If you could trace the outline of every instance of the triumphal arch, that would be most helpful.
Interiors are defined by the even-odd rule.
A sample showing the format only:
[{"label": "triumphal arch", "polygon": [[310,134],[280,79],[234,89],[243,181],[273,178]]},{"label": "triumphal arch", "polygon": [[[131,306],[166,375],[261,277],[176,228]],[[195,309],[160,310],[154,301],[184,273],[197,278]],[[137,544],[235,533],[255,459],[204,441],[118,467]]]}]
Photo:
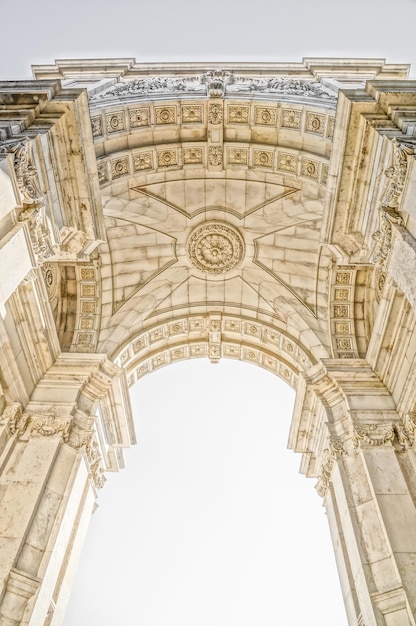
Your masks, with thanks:
[{"label": "triumphal arch", "polygon": [[140,377],[174,361],[196,357],[241,359],[268,369],[294,387],[297,395],[288,446],[301,454],[301,471],[313,478],[327,511],[349,623],[363,626],[403,626],[416,624],[416,81],[407,80],[409,66],[388,64],[380,59],[305,59],[300,63],[255,64],[137,64],[134,59],[66,60],[34,68],[34,80],[0,83],[0,626],[58,626],[62,619],[75,564],[105,473],[123,468],[123,449],[135,442],[128,390]]}]

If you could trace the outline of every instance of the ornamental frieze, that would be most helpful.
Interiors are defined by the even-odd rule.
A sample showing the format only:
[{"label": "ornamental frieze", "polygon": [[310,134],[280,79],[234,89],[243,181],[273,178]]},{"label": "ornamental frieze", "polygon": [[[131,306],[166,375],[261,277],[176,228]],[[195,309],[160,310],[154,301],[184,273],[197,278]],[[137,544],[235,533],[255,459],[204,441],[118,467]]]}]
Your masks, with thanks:
[{"label": "ornamental frieze", "polygon": [[241,76],[235,75],[231,72],[218,69],[209,71],[199,75],[178,77],[162,76],[152,76],[130,80],[123,80],[112,86],[104,92],[90,96],[89,100],[93,104],[112,99],[172,97],[184,94],[190,94],[196,96],[214,98],[223,98],[228,95],[240,94],[269,96],[276,100],[276,96],[291,100],[311,100],[322,101],[335,107],[337,100],[337,95],[318,81],[314,79],[297,79],[292,77],[278,76],[267,77]]}]

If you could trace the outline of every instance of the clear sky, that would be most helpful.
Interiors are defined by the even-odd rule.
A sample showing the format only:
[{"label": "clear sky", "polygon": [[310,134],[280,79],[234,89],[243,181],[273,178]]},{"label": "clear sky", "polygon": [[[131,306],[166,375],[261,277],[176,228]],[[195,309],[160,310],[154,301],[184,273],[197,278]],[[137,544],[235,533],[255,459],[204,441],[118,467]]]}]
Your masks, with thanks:
[{"label": "clear sky", "polygon": [[408,62],[415,58],[414,26],[416,22],[416,0],[302,0],[264,0],[258,3],[247,0],[212,0],[205,2],[178,0],[70,0],[21,0],[18,4],[12,0],[0,0],[2,23],[2,52],[0,60],[0,79],[30,78],[30,63],[48,63],[57,58],[125,56],[144,61],[203,60],[235,60],[300,61],[303,56],[356,56],[387,57],[390,62]]},{"label": "clear sky", "polygon": [[314,488],[315,481],[299,474],[300,457],[286,449],[294,394],[288,385],[269,372],[247,363],[225,360],[213,366],[207,359],[194,359],[161,369],[137,383],[132,394],[139,444],[126,455],[128,468],[120,475],[111,475],[100,495],[100,506],[93,517],[88,540],[64,626],[116,626],[277,626],[347,626],[324,507]]},{"label": "clear sky", "polygon": [[[291,410],[287,389],[268,373],[241,363],[223,362],[213,367],[207,362],[193,361],[157,371],[137,385],[133,398],[140,443],[127,454],[128,469],[110,479],[100,494],[100,507],[95,513],[65,626],[273,626],[344,626],[345,621],[324,511],[311,482],[298,474],[300,458],[285,450]],[[56,58],[133,56],[138,61],[300,61],[304,56],[381,57],[390,62],[413,62],[412,76],[416,78],[416,0],[287,0],[186,2],[182,0],[70,0],[0,0],[2,31],[1,80],[31,78],[30,64],[51,63]]]}]

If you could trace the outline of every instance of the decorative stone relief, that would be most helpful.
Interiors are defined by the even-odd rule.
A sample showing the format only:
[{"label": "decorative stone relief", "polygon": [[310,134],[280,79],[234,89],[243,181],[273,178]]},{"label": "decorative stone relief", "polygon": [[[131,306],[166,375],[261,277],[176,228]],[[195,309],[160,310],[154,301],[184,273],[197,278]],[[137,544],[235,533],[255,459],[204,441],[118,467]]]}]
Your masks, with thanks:
[{"label": "decorative stone relief", "polygon": [[203,148],[192,147],[194,148],[185,148],[183,151],[183,160],[184,164],[203,164]]},{"label": "decorative stone relief", "polygon": [[203,122],[203,109],[202,105],[198,105],[182,105],[181,110],[182,123],[199,123]]},{"label": "decorative stone relief", "polygon": [[[392,240],[392,224],[391,217],[386,212],[380,211],[379,218],[379,229],[374,233],[373,238],[376,243],[376,246],[373,258],[373,262],[384,267],[391,248]],[[398,216],[396,223],[399,223],[400,219]]]},{"label": "decorative stone relief", "polygon": [[389,442],[393,442],[394,438],[394,427],[390,424],[354,424],[353,441],[356,449],[360,446],[366,445],[369,446],[379,446]]},{"label": "decorative stone relief", "polygon": [[208,119],[210,124],[217,125],[222,123],[223,121],[223,108],[222,104],[218,103],[211,103],[209,104],[208,115]]},{"label": "decorative stone relief", "polygon": [[[261,345],[268,344],[266,352],[250,347],[249,352],[254,352],[259,364],[280,376],[293,386],[295,385],[297,370],[310,368],[311,364],[310,358],[306,354],[297,344],[289,340],[275,328],[247,321],[243,323],[241,319],[227,316],[223,320],[220,314],[215,313],[204,317],[188,317],[154,327],[144,332],[123,349],[117,358],[118,365],[125,368],[129,375],[134,372],[134,381],[153,369],[161,366],[162,361],[153,363],[152,358],[147,359],[137,367],[137,358],[144,358],[146,350],[153,352],[156,348],[172,341],[176,344],[164,351],[163,363],[167,364],[173,360],[193,356],[202,356],[202,344],[208,357],[214,360],[227,355],[236,358],[246,359],[248,352],[243,352],[242,345],[250,345],[253,341]],[[199,346],[197,355],[191,347],[196,338],[203,341]],[[279,364],[279,353],[284,360]],[[228,335],[227,340],[223,341],[224,333]],[[219,347],[209,348],[214,345]]]},{"label": "decorative stone relief", "polygon": [[212,314],[209,318],[209,325],[208,323],[209,331],[208,337],[209,347],[208,352],[211,362],[215,363],[219,361],[221,356],[221,327],[222,323],[220,315]]},{"label": "decorative stone relief", "polygon": [[123,366],[129,358],[130,356],[129,350],[124,350],[126,351],[122,352],[119,358],[120,362],[120,365]]},{"label": "decorative stone relief", "polygon": [[375,293],[377,302],[379,302],[381,298],[382,292],[383,292],[387,276],[386,272],[385,272],[380,268],[382,267],[376,267],[376,270],[374,275],[375,283]]},{"label": "decorative stone relief", "polygon": [[187,357],[187,352],[184,346],[179,348],[175,348],[175,349],[171,351],[171,360],[173,361],[177,360],[186,359]]},{"label": "decorative stone relief", "polygon": [[14,144],[8,144],[0,148],[0,153],[5,154],[9,153],[13,156],[14,160],[13,164],[16,177],[16,181],[24,204],[30,205],[34,203],[36,204],[42,201],[42,193],[40,189],[36,167],[33,162],[30,139],[27,139]]},{"label": "decorative stone relief", "polygon": [[162,167],[176,166],[178,164],[177,151],[175,150],[164,150],[162,151],[157,151],[158,163],[159,166]]},{"label": "decorative stone relief", "polygon": [[100,452],[99,447],[96,441],[93,438],[86,447],[86,453],[87,457],[90,467],[90,471],[95,485],[98,490],[103,487],[106,480],[104,475],[104,471],[101,463],[102,459]]},{"label": "decorative stone relief", "polygon": [[218,69],[218,70],[209,71],[202,75],[200,79],[202,84],[206,84],[207,95],[212,98],[223,98],[226,90],[226,86],[234,82],[234,77],[231,72]]},{"label": "decorative stone relief", "polygon": [[392,209],[397,212],[401,195],[403,191],[408,167],[408,157],[415,154],[416,146],[416,140],[396,138],[392,140],[392,164],[385,172],[385,176],[387,177],[387,181],[381,204],[383,209]]},{"label": "decorative stone relief", "polygon": [[147,344],[147,342],[143,336],[142,338],[141,338],[134,342],[133,347],[134,352],[136,353],[146,348]]},{"label": "decorative stone relief", "polygon": [[317,492],[321,497],[325,496],[328,490],[332,474],[336,459],[336,455],[334,451],[330,448],[325,448],[323,455],[323,460],[316,487]]},{"label": "decorative stone relief", "polygon": [[260,78],[240,77],[236,76],[234,82],[227,88],[227,92],[251,92],[278,94],[289,96],[296,96],[304,98],[316,98],[331,101],[336,103],[337,96],[318,82],[314,80],[306,80],[282,77],[264,78]]},{"label": "decorative stone relief", "polygon": [[278,169],[290,172],[296,173],[297,169],[297,156],[293,154],[278,151],[277,164]]},{"label": "decorative stone relief", "polygon": [[402,423],[393,425],[399,444],[406,449],[411,448],[416,449],[416,413],[408,413],[402,418]]},{"label": "decorative stone relief", "polygon": [[248,124],[249,120],[250,107],[246,106],[228,105],[228,122],[232,124]]},{"label": "decorative stone relief", "polygon": [[28,208],[25,209],[19,216],[19,221],[28,223],[33,250],[37,258],[39,264],[41,264],[47,259],[53,256],[53,252],[50,231],[46,221],[45,205],[42,202],[38,204],[34,204]]},{"label": "decorative stone relief", "polygon": [[210,146],[209,148],[208,159],[210,165],[215,167],[216,166],[221,166],[223,162],[223,151],[221,146]]},{"label": "decorative stone relief", "polygon": [[223,98],[225,94],[241,93],[254,94],[289,97],[309,100],[314,99],[324,101],[328,104],[335,106],[338,96],[315,80],[276,76],[266,77],[235,76],[232,72],[215,69],[196,76],[168,77],[157,76],[130,80],[124,80],[109,88],[103,93],[90,95],[89,99],[92,103],[104,100],[159,96],[189,93],[191,94],[206,95],[211,98]]},{"label": "decorative stone relief", "polygon": [[119,111],[115,112],[106,114],[106,127],[108,133],[120,132],[125,130],[125,122],[124,111]]},{"label": "decorative stone relief", "polygon": [[77,450],[84,448],[90,443],[94,433],[92,430],[85,429],[79,428],[77,425],[73,425],[70,432],[69,438],[67,442],[70,446]]},{"label": "decorative stone relief", "polygon": [[128,114],[129,118],[130,128],[138,128],[145,127],[150,125],[150,111],[149,107],[140,107],[138,108],[134,108],[128,109]]},{"label": "decorative stone relief", "polygon": [[329,165],[327,164],[323,164],[322,167],[321,174],[321,178],[320,180],[321,184],[326,184],[327,182],[329,170]]},{"label": "decorative stone relief", "polygon": [[168,364],[168,355],[165,353],[161,353],[152,358],[152,365],[153,369],[156,369],[163,366]]},{"label": "decorative stone relief", "polygon": [[253,149],[254,160],[254,165],[263,167],[272,168],[273,166],[273,161],[274,153],[270,151],[264,150],[259,150]]},{"label": "decorative stone relief", "polygon": [[329,487],[333,471],[337,458],[341,457],[348,456],[346,445],[342,438],[338,437],[331,437],[327,448],[324,449],[321,468],[318,477],[318,481],[316,487],[318,493],[321,497],[325,497]]},{"label": "decorative stone relief", "polygon": [[97,167],[99,183],[101,185],[105,184],[105,183],[109,182],[108,163],[107,161],[97,161]]},{"label": "decorative stone relief", "polygon": [[244,148],[228,148],[228,163],[230,164],[243,165],[247,165],[248,161],[248,149]]},{"label": "decorative stone relief", "polygon": [[385,187],[379,209],[379,227],[372,237],[376,243],[375,250],[373,256],[373,262],[384,267],[392,245],[392,224],[403,225],[403,220],[398,212],[401,196],[404,188],[408,166],[408,157],[415,154],[416,146],[416,140],[405,138],[394,138],[392,141],[392,160],[391,165],[385,172],[386,179]]},{"label": "decorative stone relief", "polygon": [[68,440],[72,422],[72,417],[62,418],[58,417],[54,411],[53,411],[46,415],[37,415],[33,414],[29,415],[28,424],[31,436],[38,435],[46,437],[52,437],[58,435],[62,436],[62,437],[65,442]]},{"label": "decorative stone relief", "polygon": [[337,286],[339,284],[344,285],[353,283],[352,282],[352,271],[339,271],[337,272],[336,273],[336,282]]},{"label": "decorative stone relief", "polygon": [[58,274],[57,265],[52,263],[44,263],[41,268],[43,277],[44,279],[49,301],[53,300],[57,293],[58,281]]},{"label": "decorative stone relief", "polygon": [[1,416],[0,421],[5,424],[9,435],[12,436],[16,435],[19,437],[23,435],[27,427],[29,419],[28,415],[23,416],[22,412],[22,408],[20,403],[13,403],[6,406]]},{"label": "decorative stone relief", "polygon": [[197,317],[199,318],[190,318],[189,321],[189,327],[190,331],[198,332],[206,329],[206,320],[205,318],[201,318]]},{"label": "decorative stone relief", "polygon": [[140,171],[148,169],[153,169],[153,157],[152,152],[148,151],[143,152],[133,153],[133,167],[135,171]]},{"label": "decorative stone relief", "polygon": [[129,167],[128,156],[123,156],[125,157],[120,157],[116,159],[112,159],[110,162],[111,166],[111,173],[113,180],[127,174],[129,174]]},{"label": "decorative stone relief", "polygon": [[310,112],[306,111],[305,131],[316,134],[323,135],[325,127],[325,116],[323,115]]},{"label": "decorative stone relief", "polygon": [[99,116],[95,116],[91,117],[91,123],[92,133],[94,138],[103,136],[103,123],[101,115]]},{"label": "decorative stone relief", "polygon": [[14,144],[8,144],[2,147],[0,153],[6,154],[8,153],[13,156],[13,164],[18,188],[21,195],[23,206],[23,210],[19,216],[19,221],[28,223],[29,231],[34,253],[39,264],[42,264],[45,260],[53,255],[52,236],[46,218],[46,209],[40,187],[37,170],[33,160],[30,140],[27,139]]},{"label": "decorative stone relief", "polygon": [[93,263],[83,262],[76,265],[77,280],[79,287],[79,296],[80,302],[76,320],[74,338],[71,346],[70,351],[90,352],[94,350],[97,338],[97,329],[99,328],[100,318],[98,314],[100,310],[99,304],[100,292],[99,272],[97,266]]},{"label": "decorative stone relief", "polygon": [[276,109],[270,108],[261,107],[255,106],[255,118],[256,124],[260,125],[275,126],[276,124]]},{"label": "decorative stone relief", "polygon": [[296,130],[300,129],[301,123],[301,118],[302,112],[298,110],[286,109],[282,109],[282,118],[281,125],[283,128],[296,129]]},{"label": "decorative stone relief", "polygon": [[150,343],[154,343],[165,339],[165,336],[164,327],[159,327],[152,331],[149,336],[150,338]]},{"label": "decorative stone relief", "polygon": [[354,319],[350,316],[354,308],[354,266],[337,266],[334,271],[331,295],[332,318],[332,331],[331,333],[334,356],[337,358],[349,359],[358,357],[358,355],[354,333]]},{"label": "decorative stone relief", "polygon": [[185,333],[185,325],[184,321],[180,321],[182,322],[174,322],[176,323],[170,325],[169,328],[169,335],[172,336],[176,336],[176,335]]},{"label": "decorative stone relief", "polygon": [[154,76],[156,77],[143,78],[120,82],[103,93],[90,96],[89,99],[92,102],[108,99],[119,98],[127,98],[137,96],[143,96],[148,97],[157,94],[172,94],[186,92],[197,92],[206,93],[206,89],[205,85],[201,83],[200,77],[183,77],[175,78]]},{"label": "decorative stone relief", "polygon": [[189,258],[193,266],[204,273],[215,275],[226,273],[237,265],[241,260],[244,254],[244,243],[241,235],[235,228],[221,223],[210,222],[199,226],[194,229],[188,239],[186,246],[186,250]]},{"label": "decorative stone relief", "polygon": [[328,139],[332,139],[333,137],[335,123],[335,119],[333,116],[329,116],[327,126],[327,131],[326,135]]},{"label": "decorative stone relief", "polygon": [[320,164],[316,161],[311,159],[306,158],[302,158],[301,175],[310,178],[314,179],[318,179],[319,173],[319,168]]},{"label": "decorative stone relief", "polygon": [[155,117],[157,125],[161,125],[176,124],[176,107],[172,106],[167,107],[155,107]]},{"label": "decorative stone relief", "polygon": [[337,318],[341,318],[350,317],[349,305],[335,305],[334,308],[334,317]]}]

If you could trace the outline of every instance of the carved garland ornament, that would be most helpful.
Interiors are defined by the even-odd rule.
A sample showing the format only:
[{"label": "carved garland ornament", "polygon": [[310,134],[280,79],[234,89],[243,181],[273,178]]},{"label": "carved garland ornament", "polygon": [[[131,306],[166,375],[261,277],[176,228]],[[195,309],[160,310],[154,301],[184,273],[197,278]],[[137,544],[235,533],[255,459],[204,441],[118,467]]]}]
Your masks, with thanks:
[{"label": "carved garland ornament", "polygon": [[104,93],[90,96],[90,101],[99,101],[105,99],[135,97],[139,96],[147,97],[155,95],[165,95],[187,93],[206,95],[211,98],[223,98],[226,93],[245,93],[278,94],[283,96],[320,99],[335,103],[338,96],[314,79],[306,80],[279,76],[261,78],[236,76],[232,72],[216,69],[197,76],[169,77],[154,76],[126,81],[122,81],[109,89]]},{"label": "carved garland ornament", "polygon": [[204,273],[215,275],[226,273],[237,265],[242,259],[244,252],[244,242],[242,237],[236,229],[228,225],[213,222],[206,223],[194,229],[187,241],[186,250],[189,258],[193,266]]}]

